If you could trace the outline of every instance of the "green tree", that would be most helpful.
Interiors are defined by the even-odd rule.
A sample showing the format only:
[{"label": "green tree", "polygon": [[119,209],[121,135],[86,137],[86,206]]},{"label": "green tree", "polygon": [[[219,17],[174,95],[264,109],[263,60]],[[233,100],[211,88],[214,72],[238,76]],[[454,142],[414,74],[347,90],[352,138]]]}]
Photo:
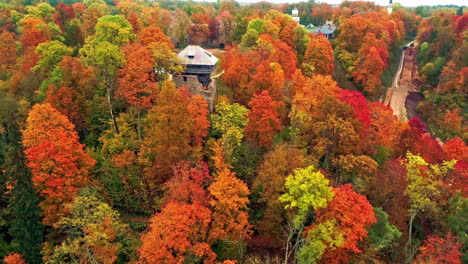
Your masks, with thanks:
[{"label": "green tree", "polygon": [[236,148],[240,146],[241,142],[244,137],[244,129],[247,124],[248,120],[245,118],[248,113],[248,109],[241,105],[236,103],[231,104],[224,100],[220,100],[220,102],[216,106],[216,111],[211,115],[212,129],[212,136],[216,137],[221,139],[221,143],[225,151],[227,157],[231,162],[233,152]]},{"label": "green tree", "polygon": [[468,263],[468,199],[464,197],[460,192],[456,192],[452,197],[449,202],[449,210],[450,214],[448,216],[447,222],[449,226],[453,233],[459,237],[458,241],[463,243],[461,250],[463,253],[462,259],[462,263]]},{"label": "green tree", "polygon": [[[285,208],[294,209],[296,210],[291,226],[289,227],[286,248],[285,257],[286,261],[292,253],[297,253],[304,243],[302,235],[307,218],[312,210],[326,207],[328,202],[333,199],[334,194],[328,180],[322,173],[318,171],[312,166],[300,169],[296,169],[293,174],[288,176],[286,179],[285,185],[287,192],[280,196],[279,200],[286,204]],[[333,227],[326,223],[323,227],[329,230]],[[309,255],[305,250],[300,254]],[[339,240],[338,238],[334,240]]]},{"label": "green tree", "polygon": [[[107,15],[98,19],[98,22],[95,27],[95,35],[91,39],[92,42],[101,42],[106,41],[114,45],[121,46],[130,42],[134,38],[136,37],[134,33],[131,25],[123,16],[119,15]],[[86,41],[89,42],[89,40]]]},{"label": "green tree", "polygon": [[73,49],[68,47],[60,41],[54,40],[54,41],[42,43],[37,46],[36,51],[39,57],[39,60],[37,64],[33,69],[39,71],[44,74],[46,74],[54,69],[57,64],[63,59],[63,57],[72,55]]},{"label": "green tree", "polygon": [[[9,197],[8,210],[11,217],[8,222],[9,234],[13,237],[12,245],[15,251],[22,254],[30,264],[41,263],[41,258],[40,251],[43,232],[43,227],[41,224],[40,210],[38,206],[39,199],[37,194],[33,188],[30,171],[26,166],[23,152],[23,148],[20,143],[21,135],[19,125],[25,118],[22,107],[24,102],[18,102],[12,97],[4,95],[0,95],[0,115],[0,132],[0,179],[1,186],[9,186],[12,188],[7,196],[2,197]],[[2,226],[3,218],[4,201],[0,197],[0,232],[4,231]],[[3,235],[0,235],[0,256],[7,247],[2,244]],[[4,194],[6,190],[0,187],[0,191]],[[4,234],[7,234],[6,229]]]},{"label": "green tree", "polygon": [[39,201],[38,196],[33,187],[31,180],[31,175],[29,170],[25,164],[25,160],[22,148],[19,144],[19,136],[17,141],[15,142],[16,146],[11,146],[12,150],[8,155],[9,159],[6,165],[8,174],[10,179],[15,182],[14,187],[10,194],[10,201],[9,205],[13,218],[10,223],[9,233],[13,236],[15,244],[17,244],[17,251],[22,254],[28,263],[41,263],[41,258],[40,251],[43,233],[43,228],[41,221],[40,209],[38,206]]},{"label": "green tree", "polygon": [[342,233],[337,226],[336,221],[332,220],[327,220],[326,222],[320,223],[313,228],[307,232],[306,243],[303,247],[301,247],[297,253],[297,260],[299,264],[315,263],[319,261],[327,249],[333,250],[342,246],[345,241]]},{"label": "green tree", "polygon": [[442,211],[437,201],[437,199],[441,197],[441,192],[438,187],[438,186],[442,185],[442,178],[453,168],[456,161],[447,161],[439,165],[428,164],[422,157],[408,153],[406,166],[407,170],[407,176],[409,183],[404,193],[410,198],[410,216],[408,234],[408,241],[406,245],[406,259],[409,263],[413,258],[417,250],[417,246],[414,245],[413,238],[413,225],[417,215],[421,213],[427,213],[437,215]]},{"label": "green tree", "polygon": [[119,47],[107,41],[95,43],[88,43],[79,51],[84,63],[95,68],[97,72],[97,77],[99,81],[99,88],[104,89],[106,95],[108,108],[117,134],[119,131],[114,111],[113,100],[113,96],[116,85],[117,74],[119,69],[124,63],[124,54],[120,51]]},{"label": "green tree", "polygon": [[375,213],[377,221],[377,223],[373,224],[369,229],[369,237],[372,243],[376,249],[381,250],[386,248],[390,246],[397,241],[398,238],[400,238],[402,233],[398,229],[398,228],[394,226],[389,223],[388,214],[380,208],[374,208]]}]

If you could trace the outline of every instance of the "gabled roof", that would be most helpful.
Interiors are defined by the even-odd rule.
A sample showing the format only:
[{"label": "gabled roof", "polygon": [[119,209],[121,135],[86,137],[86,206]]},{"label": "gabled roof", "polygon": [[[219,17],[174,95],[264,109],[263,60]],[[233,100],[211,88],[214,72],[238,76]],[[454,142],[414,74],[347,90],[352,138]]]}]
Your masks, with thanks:
[{"label": "gabled roof", "polygon": [[178,53],[178,57],[182,60],[182,64],[197,65],[215,65],[218,60],[218,58],[214,56],[214,55],[197,45],[189,45],[184,49],[180,52]]},{"label": "gabled roof", "polygon": [[322,25],[324,26],[317,27],[309,31],[310,32],[316,34],[318,34],[320,32],[325,35],[332,34],[333,34],[336,29],[336,26],[332,25]]}]

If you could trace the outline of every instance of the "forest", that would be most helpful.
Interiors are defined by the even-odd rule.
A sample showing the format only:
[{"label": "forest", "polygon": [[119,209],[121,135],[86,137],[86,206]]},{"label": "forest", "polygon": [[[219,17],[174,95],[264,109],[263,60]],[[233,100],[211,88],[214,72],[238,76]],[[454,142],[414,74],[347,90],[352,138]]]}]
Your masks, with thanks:
[{"label": "forest", "polygon": [[[339,6],[311,1],[292,4],[255,3],[240,4],[234,0],[206,2],[163,0],[0,0],[0,260],[7,264],[65,263],[286,264],[342,263],[365,264],[401,263],[408,264],[468,263],[468,104],[468,8],[455,6],[420,6],[412,8],[393,3],[392,9],[363,1],[343,1]],[[202,84],[200,75],[189,76],[189,67],[179,55],[188,46],[216,63],[210,76],[202,76],[210,85]],[[403,98],[403,113],[407,110],[406,95],[418,95],[412,115],[396,114],[387,101],[404,87],[412,88]],[[318,28],[334,29],[331,34],[312,33]],[[213,101],[206,99],[211,86]]]}]

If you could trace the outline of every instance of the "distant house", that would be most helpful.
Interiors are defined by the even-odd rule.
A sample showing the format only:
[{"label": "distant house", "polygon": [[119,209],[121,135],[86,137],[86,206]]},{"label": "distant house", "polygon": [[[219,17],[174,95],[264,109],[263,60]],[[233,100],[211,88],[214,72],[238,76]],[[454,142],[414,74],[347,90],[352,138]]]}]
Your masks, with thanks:
[{"label": "distant house", "polygon": [[334,36],[334,31],[336,30],[336,26],[332,23],[327,23],[319,27],[317,27],[307,32],[317,34],[321,33],[328,39],[332,39]]},{"label": "distant house", "polygon": [[184,73],[173,76],[174,81],[178,87],[186,86],[191,94],[200,94],[208,101],[210,111],[213,110],[217,93],[216,80],[211,79],[211,75],[215,69],[216,64],[219,59],[209,52],[197,45],[190,45],[177,54],[181,62],[185,67]]}]

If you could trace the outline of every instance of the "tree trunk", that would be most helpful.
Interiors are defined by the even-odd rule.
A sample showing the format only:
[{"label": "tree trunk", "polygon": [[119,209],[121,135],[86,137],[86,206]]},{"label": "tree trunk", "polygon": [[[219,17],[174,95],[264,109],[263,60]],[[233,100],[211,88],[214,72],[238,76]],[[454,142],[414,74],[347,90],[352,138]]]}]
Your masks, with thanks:
[{"label": "tree trunk", "polygon": [[113,110],[111,99],[111,93],[109,85],[106,90],[107,100],[111,116],[114,126],[116,134],[119,134],[119,131],[115,116]]}]

